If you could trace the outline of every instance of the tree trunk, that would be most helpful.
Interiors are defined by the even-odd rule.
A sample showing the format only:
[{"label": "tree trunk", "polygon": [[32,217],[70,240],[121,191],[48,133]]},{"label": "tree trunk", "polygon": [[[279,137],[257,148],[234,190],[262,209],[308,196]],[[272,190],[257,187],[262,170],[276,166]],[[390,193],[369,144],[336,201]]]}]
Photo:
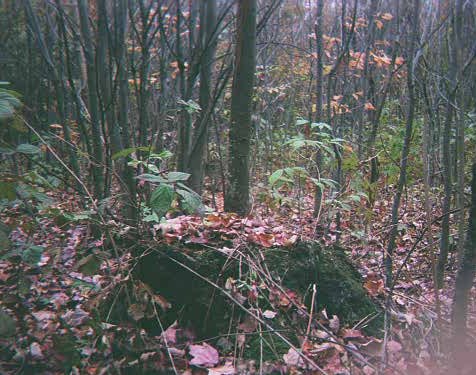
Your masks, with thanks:
[{"label": "tree trunk", "polygon": [[415,108],[414,77],[414,69],[413,62],[418,34],[419,28],[419,16],[420,0],[415,0],[412,18],[413,22],[412,32],[410,38],[410,44],[407,59],[407,82],[408,98],[406,124],[405,134],[400,163],[400,174],[392,207],[391,216],[391,227],[385,260],[386,284],[387,288],[392,288],[393,284],[393,254],[396,244],[396,239],[398,231],[398,220],[401,198],[406,181],[408,158],[413,127]]},{"label": "tree trunk", "polygon": [[[316,122],[323,122],[323,39],[323,0],[317,0],[317,17],[315,29],[317,59],[316,82]],[[317,186],[314,198],[314,211],[313,213],[314,217],[318,217],[321,210],[323,192],[321,187]],[[318,174],[317,178],[320,179],[320,168],[322,164],[322,154],[319,149],[316,154],[316,165],[318,169],[317,174]]]},{"label": "tree trunk", "polygon": [[257,4],[256,0],[241,0],[239,4],[238,18],[237,41],[235,53],[235,68],[233,80],[231,111],[231,121],[229,137],[230,141],[229,158],[229,175],[228,182],[229,186],[225,198],[225,210],[236,212],[243,215],[249,212],[249,167],[251,128],[252,100],[256,53],[256,22]]},{"label": "tree trunk", "polygon": [[100,125],[100,121],[99,106],[97,92],[98,87],[97,82],[97,73],[92,39],[89,20],[88,4],[86,0],[78,0],[78,7],[80,18],[80,25],[83,38],[83,43],[87,72],[88,92],[89,112],[91,117],[91,121],[93,142],[92,169],[94,184],[94,190],[95,196],[98,200],[102,198],[104,193],[103,159],[103,148],[102,133]]},{"label": "tree trunk", "polygon": [[195,129],[194,137],[196,145],[192,155],[190,155],[189,168],[191,174],[190,181],[190,185],[193,190],[200,194],[202,190],[205,166],[205,158],[206,148],[208,141],[208,126],[209,121],[203,121],[206,117],[210,118],[207,114],[211,109],[211,82],[213,62],[215,56],[216,44],[215,32],[217,19],[216,0],[202,0],[200,10],[200,40],[202,51],[202,57],[200,65],[200,81],[199,102],[201,109],[201,114],[197,123],[198,125]]},{"label": "tree trunk", "polygon": [[462,352],[457,349],[464,349],[464,343],[467,330],[466,325],[468,304],[469,298],[469,293],[472,287],[476,269],[476,159],[472,165],[471,204],[468,228],[467,235],[460,265],[456,277],[455,291],[452,309],[452,322],[454,342],[456,346],[454,346],[454,353],[457,357]]}]

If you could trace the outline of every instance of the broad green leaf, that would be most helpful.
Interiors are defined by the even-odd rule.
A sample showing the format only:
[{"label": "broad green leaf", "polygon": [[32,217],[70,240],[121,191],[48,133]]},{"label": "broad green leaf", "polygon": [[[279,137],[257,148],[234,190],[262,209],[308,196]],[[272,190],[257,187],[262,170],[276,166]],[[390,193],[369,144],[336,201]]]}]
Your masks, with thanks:
[{"label": "broad green leaf", "polygon": [[154,164],[150,163],[149,162],[146,166],[148,170],[149,171],[158,175],[160,172],[159,168]]},{"label": "broad green leaf", "polygon": [[41,259],[41,256],[44,250],[43,246],[32,245],[26,249],[22,252],[22,258],[24,262],[28,264],[33,266],[37,264]]},{"label": "broad green leaf", "polygon": [[3,338],[7,337],[14,336],[16,332],[16,325],[14,319],[9,315],[1,308],[0,309],[0,337]]},{"label": "broad green leaf", "polygon": [[153,213],[146,215],[143,219],[144,222],[152,222],[159,223],[160,221],[160,219],[156,212],[153,212]]},{"label": "broad green leaf", "polygon": [[200,196],[196,193],[181,189],[177,189],[177,193],[182,197],[182,207],[187,213],[192,214],[202,210],[204,207],[201,200]]},{"label": "broad green leaf", "polygon": [[30,144],[21,144],[17,146],[16,151],[16,152],[26,154],[31,154],[31,155],[40,153],[40,148],[34,145]]},{"label": "broad green leaf", "polygon": [[81,259],[77,264],[77,268],[79,272],[86,276],[91,276],[97,274],[100,268],[101,262],[97,255],[93,254],[91,254]]},{"label": "broad green leaf", "polygon": [[192,100],[191,99],[186,102],[184,100],[180,99],[176,102],[179,104],[183,105],[187,111],[188,112],[191,114],[201,111],[201,106],[200,108],[199,104]]},{"label": "broad green leaf", "polygon": [[0,184],[0,200],[5,199],[9,200],[7,201],[12,201],[16,199],[16,183],[12,181],[1,181]]},{"label": "broad green leaf", "polygon": [[4,89],[0,89],[0,119],[3,118],[10,117],[15,113],[15,108],[20,107],[21,103],[14,92],[9,90]]},{"label": "broad green leaf", "polygon": [[180,182],[177,182],[177,186],[192,193],[196,193],[194,191],[184,184]]},{"label": "broad green leaf", "polygon": [[190,176],[190,174],[182,172],[171,172],[167,174],[167,180],[170,184],[171,183],[179,181],[186,181]]},{"label": "broad green leaf", "polygon": [[174,190],[172,186],[164,183],[159,185],[152,193],[150,199],[149,206],[156,212],[158,216],[163,216],[171,207],[172,203],[174,199]]},{"label": "broad green leaf", "polygon": [[300,126],[304,125],[309,124],[309,120],[303,119],[299,119],[296,121],[296,125],[299,126]]},{"label": "broad green leaf", "polygon": [[336,188],[337,186],[337,184],[335,180],[322,178],[321,177],[320,182],[321,182],[325,185],[326,185],[331,188]]},{"label": "broad green leaf", "polygon": [[136,147],[133,147],[124,149],[112,155],[112,160],[114,160],[119,159],[119,158],[128,156],[133,153],[137,151],[144,151],[146,152],[150,150],[150,147],[148,146],[140,146]]},{"label": "broad green leaf", "polygon": [[149,159],[154,160],[154,159],[165,160],[173,156],[173,155],[174,154],[167,150],[164,150],[158,154],[154,153],[152,153],[149,155]]},{"label": "broad green leaf", "polygon": [[327,124],[322,122],[318,122],[320,123],[312,123],[311,126],[312,129],[317,128],[319,128],[321,130],[326,129],[330,131],[333,129]]},{"label": "broad green leaf", "polygon": [[360,202],[361,200],[361,196],[357,195],[349,195],[349,200],[356,202]]},{"label": "broad green leaf", "polygon": [[283,169],[278,169],[280,170],[276,170],[273,174],[269,176],[269,184],[273,186],[282,176],[284,172]]},{"label": "broad green leaf", "polygon": [[137,179],[149,182],[156,183],[165,183],[170,182],[167,180],[160,176],[151,174],[144,174],[137,176]]}]

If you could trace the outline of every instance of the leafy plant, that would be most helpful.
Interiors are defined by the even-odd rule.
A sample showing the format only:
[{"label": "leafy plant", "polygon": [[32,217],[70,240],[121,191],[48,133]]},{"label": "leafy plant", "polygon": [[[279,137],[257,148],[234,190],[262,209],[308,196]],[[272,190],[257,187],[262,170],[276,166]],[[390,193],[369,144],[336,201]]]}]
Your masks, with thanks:
[{"label": "leafy plant", "polygon": [[[20,107],[21,103],[17,96],[19,95],[16,92],[2,88],[0,88],[0,119],[10,117],[15,113],[16,108]],[[0,81],[0,85],[6,85],[9,83]]]},{"label": "leafy plant", "polygon": [[149,173],[142,174],[136,178],[148,182],[157,187],[152,191],[147,206],[148,210],[144,212],[144,221],[158,221],[173,207],[175,202],[179,205],[184,212],[191,214],[199,212],[203,212],[205,208],[199,195],[183,183],[190,177],[190,174],[182,172],[170,172],[161,174]]}]

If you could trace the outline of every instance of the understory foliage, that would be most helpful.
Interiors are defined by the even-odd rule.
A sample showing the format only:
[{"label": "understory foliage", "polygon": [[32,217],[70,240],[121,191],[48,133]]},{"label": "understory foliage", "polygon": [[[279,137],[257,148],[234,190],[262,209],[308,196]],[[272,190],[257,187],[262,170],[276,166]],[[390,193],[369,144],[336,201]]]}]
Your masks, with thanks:
[{"label": "understory foliage", "polygon": [[394,374],[473,373],[476,320],[474,280],[476,257],[474,237],[476,138],[476,5],[475,1],[323,0],[164,1],[160,0],[10,0],[0,2],[0,314],[0,373],[38,374],[269,373]]}]

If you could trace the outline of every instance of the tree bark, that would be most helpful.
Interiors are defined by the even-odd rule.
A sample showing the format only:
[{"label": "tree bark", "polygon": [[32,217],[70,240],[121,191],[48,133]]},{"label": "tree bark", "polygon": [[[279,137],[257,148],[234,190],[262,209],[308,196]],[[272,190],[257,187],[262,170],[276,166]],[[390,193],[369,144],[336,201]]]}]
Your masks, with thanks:
[{"label": "tree bark", "polygon": [[225,211],[233,211],[243,215],[249,213],[249,165],[251,130],[252,100],[256,53],[256,24],[257,4],[256,0],[243,0],[239,2],[238,18],[237,41],[235,52],[235,66],[232,91],[231,116],[231,121],[229,137],[230,141],[228,181],[229,186],[225,198]]},{"label": "tree bark", "polygon": [[205,160],[206,148],[208,140],[208,129],[209,121],[203,121],[211,109],[211,83],[213,63],[216,47],[216,27],[217,17],[216,0],[202,0],[200,10],[200,39],[202,56],[200,66],[200,81],[199,102],[201,109],[201,113],[195,129],[194,139],[196,140],[196,146],[194,152],[190,157],[189,168],[191,174],[190,181],[190,185],[193,190],[200,194],[202,190],[205,166]]},{"label": "tree bark", "polygon": [[103,148],[102,133],[100,125],[100,118],[98,96],[97,74],[93,44],[89,21],[88,4],[86,0],[78,0],[78,7],[80,18],[80,25],[83,38],[83,44],[87,73],[89,110],[91,118],[92,134],[93,140],[92,171],[94,183],[94,189],[95,197],[99,200],[104,196],[104,187],[103,164],[104,159],[103,154]]},{"label": "tree bark", "polygon": [[393,254],[396,244],[396,239],[398,231],[398,220],[401,198],[406,181],[407,172],[408,158],[412,133],[415,110],[415,87],[413,59],[415,55],[415,51],[419,28],[419,16],[420,0],[415,0],[412,17],[413,25],[410,40],[410,44],[407,59],[407,82],[408,98],[406,124],[404,142],[401,154],[399,179],[396,187],[396,191],[392,207],[391,216],[391,226],[387,248],[387,253],[385,259],[386,285],[389,289],[393,287]]},{"label": "tree bark", "polygon": [[456,346],[454,354],[458,357],[458,348],[464,348],[464,340],[467,330],[466,326],[468,305],[469,297],[469,293],[472,287],[476,269],[476,160],[472,164],[471,203],[470,214],[466,239],[461,261],[456,277],[455,292],[453,300],[452,313],[452,323],[454,342]]}]

